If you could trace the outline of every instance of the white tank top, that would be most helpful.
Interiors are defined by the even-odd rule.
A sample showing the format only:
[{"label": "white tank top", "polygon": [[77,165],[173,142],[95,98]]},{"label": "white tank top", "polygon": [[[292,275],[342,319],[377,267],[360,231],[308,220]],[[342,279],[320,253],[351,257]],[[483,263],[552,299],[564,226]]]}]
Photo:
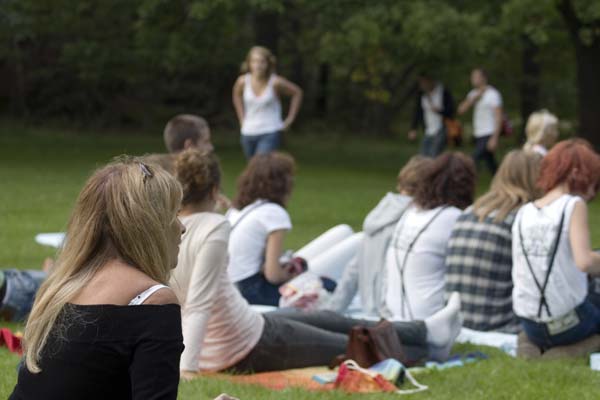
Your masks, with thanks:
[{"label": "white tank top", "polygon": [[243,102],[244,104],[244,119],[242,125],[241,134],[251,136],[272,133],[282,130],[283,124],[281,113],[281,103],[274,89],[274,84],[275,74],[272,74],[267,83],[267,85],[259,97],[255,94],[251,86],[251,77],[249,73],[244,76]]},{"label": "white tank top", "polygon": [[[564,195],[545,206],[538,209],[533,203],[528,203],[519,210],[512,228],[513,235],[512,246],[513,263],[512,276],[514,284],[513,293],[513,307],[516,315],[536,321],[546,322],[564,315],[571,311],[585,300],[588,290],[587,275],[578,269],[575,263],[572,252],[569,233],[570,221],[576,202],[583,201],[580,197],[569,195]],[[542,307],[542,315],[538,317],[541,294],[527,265],[527,261],[523,253],[519,231],[521,229],[524,245],[533,270],[539,283],[542,283],[549,267],[549,260],[558,230],[563,212],[564,220],[557,251],[549,278],[545,293],[546,300],[553,316],[548,315],[547,310]]]}]

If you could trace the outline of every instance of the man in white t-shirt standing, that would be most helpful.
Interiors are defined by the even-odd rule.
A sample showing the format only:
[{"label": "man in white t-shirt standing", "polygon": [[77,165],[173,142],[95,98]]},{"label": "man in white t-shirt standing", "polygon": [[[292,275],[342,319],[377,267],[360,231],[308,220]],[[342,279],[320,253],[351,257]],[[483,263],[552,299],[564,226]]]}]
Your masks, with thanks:
[{"label": "man in white t-shirt standing", "polygon": [[502,127],[502,98],[498,90],[488,84],[488,77],[486,72],[480,68],[475,68],[471,74],[471,83],[473,88],[468,94],[465,100],[459,105],[458,112],[461,115],[465,113],[472,107],[474,107],[473,120],[473,132],[476,143],[473,158],[477,166],[482,159],[494,175],[497,169],[497,164],[494,154],[498,146],[498,142]]}]

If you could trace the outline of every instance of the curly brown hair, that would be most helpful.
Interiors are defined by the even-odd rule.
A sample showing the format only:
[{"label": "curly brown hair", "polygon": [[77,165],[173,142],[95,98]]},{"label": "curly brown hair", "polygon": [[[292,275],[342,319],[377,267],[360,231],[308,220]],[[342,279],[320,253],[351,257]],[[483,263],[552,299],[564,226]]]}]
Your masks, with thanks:
[{"label": "curly brown hair", "polygon": [[400,193],[404,193],[410,196],[412,196],[422,180],[422,173],[426,168],[427,165],[431,163],[433,159],[419,155],[416,155],[411,158],[403,167],[399,172],[397,179],[397,191]]},{"label": "curly brown hair", "polygon": [[475,166],[471,158],[459,152],[446,152],[438,157],[428,164],[423,172],[421,183],[415,190],[413,200],[417,206],[423,209],[432,209],[443,205],[450,206],[454,206],[460,209],[464,209],[470,205],[473,201],[476,181],[476,171]]},{"label": "curly brown hair", "polygon": [[285,207],[286,200],[291,193],[293,186],[293,178],[295,171],[295,162],[292,156],[279,152],[272,152],[267,154],[260,154],[253,157],[249,162],[247,166],[238,179],[237,186],[237,195],[233,202],[234,206],[239,209],[243,208],[259,199],[267,200]]},{"label": "curly brown hair", "polygon": [[197,204],[203,202],[215,188],[220,186],[221,178],[221,172],[219,160],[214,153],[204,153],[194,147],[181,152],[176,156],[175,163],[175,174],[182,187],[183,191],[182,205]]}]

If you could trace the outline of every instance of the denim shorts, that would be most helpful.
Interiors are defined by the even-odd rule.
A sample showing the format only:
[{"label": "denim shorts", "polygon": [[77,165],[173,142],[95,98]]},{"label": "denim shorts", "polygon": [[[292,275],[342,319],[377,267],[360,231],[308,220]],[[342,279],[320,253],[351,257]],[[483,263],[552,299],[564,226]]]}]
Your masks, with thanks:
[{"label": "denim shorts", "polygon": [[278,131],[259,135],[241,135],[241,142],[242,148],[247,159],[251,158],[255,155],[269,153],[276,150],[280,147],[281,139],[281,132]]},{"label": "denim shorts", "polygon": [[5,277],[6,291],[4,298],[0,301],[0,317],[9,321],[24,321],[31,310],[36,294],[40,286],[47,276],[46,272],[35,270],[24,270],[8,269],[2,271]]}]

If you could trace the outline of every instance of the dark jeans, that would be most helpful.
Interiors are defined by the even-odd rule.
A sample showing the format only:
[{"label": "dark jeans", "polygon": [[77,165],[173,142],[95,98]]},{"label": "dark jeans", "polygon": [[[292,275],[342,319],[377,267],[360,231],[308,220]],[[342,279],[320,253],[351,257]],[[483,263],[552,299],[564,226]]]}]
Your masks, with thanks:
[{"label": "dark jeans", "polygon": [[488,142],[492,136],[492,135],[481,137],[475,139],[475,149],[472,156],[475,163],[478,168],[481,160],[483,160],[492,174],[495,174],[497,170],[497,163],[495,159],[494,153],[490,152],[487,148]]},{"label": "dark jeans", "polygon": [[600,310],[587,299],[575,309],[580,321],[577,325],[563,332],[554,335],[550,334],[546,324],[522,318],[521,323],[524,331],[532,342],[542,349],[548,349],[557,346],[561,346],[576,343],[600,332]]},{"label": "dark jeans", "polygon": [[255,155],[268,153],[276,150],[280,147],[281,137],[281,132],[274,132],[260,135],[241,135],[241,143],[244,154],[248,160]]},{"label": "dark jeans", "polygon": [[447,144],[447,137],[446,130],[443,126],[437,134],[433,135],[425,135],[422,142],[421,147],[421,155],[428,157],[434,158],[441,154],[444,150]]},{"label": "dark jeans", "polygon": [[[324,311],[304,312],[291,309],[283,309],[264,314],[265,324],[261,338],[252,351],[231,369],[235,372],[260,372],[328,365],[337,356],[345,353],[348,340],[348,332],[356,325],[374,326],[377,322],[352,319],[331,311]],[[427,331],[425,325],[421,320],[413,322],[393,322],[394,326],[409,358],[416,359],[421,359],[428,356],[428,346],[426,340]]]},{"label": "dark jeans", "polygon": [[279,292],[279,285],[275,285],[267,281],[262,273],[258,273],[250,277],[236,283],[238,289],[242,295],[250,304],[279,306],[279,300],[281,296]]},{"label": "dark jeans", "polygon": [[4,319],[10,321],[24,321],[31,310],[38,289],[47,276],[46,272],[35,270],[24,270],[8,269],[3,271],[5,284],[4,289],[4,296],[0,300],[0,319]]}]

